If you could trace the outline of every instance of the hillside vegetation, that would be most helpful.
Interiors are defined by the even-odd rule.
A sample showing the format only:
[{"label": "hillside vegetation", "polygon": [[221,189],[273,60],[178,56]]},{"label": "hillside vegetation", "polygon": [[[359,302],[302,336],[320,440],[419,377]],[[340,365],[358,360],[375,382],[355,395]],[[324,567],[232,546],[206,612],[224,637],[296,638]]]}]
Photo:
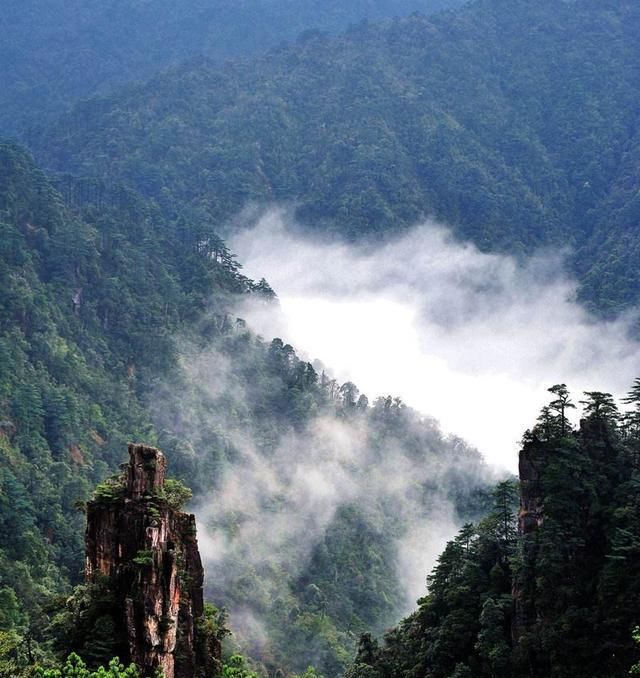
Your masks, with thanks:
[{"label": "hillside vegetation", "polygon": [[220,229],[248,203],[294,202],[298,217],[313,227],[355,238],[384,236],[429,214],[451,225],[460,237],[471,239],[483,249],[526,254],[543,245],[572,249],[570,264],[582,283],[581,299],[604,314],[614,314],[638,300],[638,127],[640,6],[631,0],[528,1],[484,0],[429,18],[417,15],[387,24],[360,26],[335,39],[316,34],[250,63],[219,66],[206,62],[187,64],[109,98],[87,101],[30,141],[42,162],[51,169],[118,180],[155,199],[165,214],[177,215],[187,208],[202,211]]},{"label": "hillside vegetation", "polygon": [[638,485],[640,380],[625,399],[632,407],[622,417],[610,395],[599,392],[586,392],[580,427],[574,430],[564,418],[574,405],[564,384],[554,387],[554,400],[543,409],[536,425],[524,435],[520,459],[520,509],[518,525],[512,502],[518,492],[506,482],[497,487],[493,511],[479,523],[466,525],[446,547],[429,577],[429,592],[414,613],[386,635],[381,646],[368,635],[362,638],[356,663],[344,674],[349,678],[461,677],[494,678],[537,676],[557,678],[624,676],[637,673],[640,651],[636,642],[640,589],[638,585],[639,514]]},{"label": "hillside vegetation", "polygon": [[[210,298],[244,290],[250,282],[239,276],[235,263],[205,260],[167,228],[158,212],[123,189],[118,207],[87,208],[81,216],[66,209],[59,194],[23,149],[7,144],[0,146],[0,465],[0,518],[3,540],[0,550],[0,589],[3,595],[2,628],[22,628],[43,623],[42,609],[50,592],[63,592],[71,581],[77,581],[82,567],[84,518],[76,509],[95,483],[119,465],[127,439],[155,439],[145,400],[151,382],[176,359],[171,333],[194,317]],[[199,279],[199,288],[189,277]]]},{"label": "hillside vegetation", "polygon": [[3,33],[0,56],[0,133],[15,132],[61,113],[78,99],[113,90],[116,86],[149,78],[163,67],[199,56],[206,56],[217,61],[245,58],[296,38],[307,30],[338,32],[358,22],[407,15],[414,11],[429,12],[461,4],[462,0],[351,0],[347,3],[331,0],[186,0],[180,2],[136,0],[4,0],[0,19]]},{"label": "hillside vegetation", "polygon": [[[439,501],[451,506],[453,521],[479,515],[490,478],[477,453],[390,397],[371,405],[352,383],[342,385],[297,357],[293,348],[278,338],[268,343],[252,334],[232,312],[238,298],[252,297],[264,304],[276,303],[266,281],[253,282],[241,274],[239,264],[205,221],[166,218],[154,205],[128,189],[64,180],[69,205],[23,149],[6,143],[0,149],[0,526],[4,537],[0,549],[0,632],[7,645],[0,660],[0,675],[16,677],[23,664],[85,647],[69,644],[63,623],[70,587],[82,579],[84,516],[80,512],[94,485],[118,469],[128,440],[159,443],[169,456],[172,471],[194,489],[194,505],[211,506],[209,531],[226,537],[230,548],[208,554],[216,564],[207,568],[208,593],[218,606],[249,609],[264,623],[268,639],[256,646],[238,624],[237,642],[244,643],[267,668],[304,671],[312,658],[328,676],[337,675],[349,663],[357,635],[368,628],[383,629],[399,617],[407,596],[397,565],[397,542],[406,536],[410,524],[399,511],[411,494],[409,508],[426,521]],[[306,509],[309,521],[322,509],[327,514],[314,531],[304,525],[305,548],[290,540],[264,556],[264,530],[270,518],[286,522],[301,509],[282,489],[305,466],[319,478],[339,470],[350,475],[351,491],[324,508],[321,502]],[[369,481],[366,468],[355,472],[349,438],[358,439],[360,460],[375,464],[394,459],[424,467],[425,473],[405,473],[391,491]],[[261,489],[260,474],[243,495],[261,497],[254,506],[224,502],[226,487],[257,461],[266,478],[280,474],[285,484],[270,494]],[[104,628],[92,642],[91,660],[106,664],[112,657]],[[313,430],[338,426],[341,435],[314,439]],[[240,526],[256,523],[259,532],[245,536]],[[341,462],[321,458],[324,450]]]}]

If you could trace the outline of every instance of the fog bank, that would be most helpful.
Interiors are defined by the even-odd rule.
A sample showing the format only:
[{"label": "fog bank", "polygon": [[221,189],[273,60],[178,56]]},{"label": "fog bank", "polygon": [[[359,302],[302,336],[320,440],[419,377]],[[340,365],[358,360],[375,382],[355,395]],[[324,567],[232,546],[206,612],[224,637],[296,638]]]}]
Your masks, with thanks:
[{"label": "fog bank", "polygon": [[[231,613],[232,629],[248,654],[268,662],[283,649],[283,633],[298,634],[295,652],[307,662],[322,665],[330,651],[330,636],[313,636],[313,642],[300,640],[309,617],[322,620],[325,606],[341,645],[350,652],[355,638],[352,628],[380,633],[414,608],[416,599],[425,594],[425,578],[445,545],[464,521],[480,517],[479,493],[496,480],[476,452],[457,437],[443,435],[435,419],[418,416],[397,400],[386,399],[363,406],[352,384],[348,401],[339,384],[317,374],[314,388],[306,393],[286,386],[285,390],[308,415],[296,421],[282,404],[282,388],[302,364],[281,342],[263,343],[240,323],[210,343],[196,345],[186,340],[179,342],[180,368],[154,391],[152,405],[161,447],[170,452],[173,446],[180,447],[181,474],[193,479],[200,548],[205,566],[208,598]],[[343,612],[358,601],[352,613]]]},{"label": "fog bank", "polygon": [[522,265],[510,256],[481,253],[474,245],[457,242],[445,227],[428,221],[391,242],[375,247],[314,240],[293,229],[285,210],[271,210],[230,241],[251,278],[266,277],[280,298],[280,312],[249,304],[239,311],[266,340],[279,335],[310,357],[320,358],[340,381],[352,380],[371,397],[389,394],[399,395],[411,406],[436,418],[446,431],[454,432],[478,447],[489,462],[515,471],[519,438],[534,421],[540,407],[548,401],[547,387],[565,381],[578,401],[584,390],[605,390],[621,396],[640,372],[640,345],[629,337],[630,317],[611,322],[598,321],[576,302],[576,282],[564,273],[561,253],[542,252]]}]

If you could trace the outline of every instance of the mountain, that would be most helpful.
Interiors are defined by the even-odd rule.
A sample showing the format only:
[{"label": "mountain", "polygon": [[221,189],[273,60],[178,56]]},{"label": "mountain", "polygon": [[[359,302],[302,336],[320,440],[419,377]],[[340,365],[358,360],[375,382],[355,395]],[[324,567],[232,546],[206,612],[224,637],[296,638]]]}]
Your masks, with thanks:
[{"label": "mountain", "polygon": [[[0,637],[10,650],[0,657],[0,675],[16,676],[34,662],[79,649],[66,627],[70,587],[79,582],[83,559],[83,509],[93,486],[118,469],[128,439],[160,444],[171,459],[172,473],[192,487],[203,536],[209,600],[230,610],[237,641],[269,670],[304,670],[313,659],[326,676],[338,675],[350,661],[356,636],[367,628],[383,629],[399,618],[408,597],[399,565],[399,550],[416,522],[433,531],[445,518],[453,528],[482,511],[491,475],[477,453],[457,438],[444,436],[434,422],[410,410],[398,399],[382,398],[371,406],[353,383],[341,384],[297,356],[293,348],[279,339],[267,342],[251,333],[234,312],[239,301],[268,305],[277,303],[266,281],[251,282],[208,223],[183,215],[173,221],[131,189],[65,177],[57,181],[63,196],[22,147],[6,143],[0,146],[0,474],[0,525],[4,538],[0,548]],[[93,659],[104,663],[111,656],[94,652]],[[247,620],[261,625],[258,638]]]},{"label": "mountain", "polygon": [[0,129],[4,133],[13,132],[62,112],[78,99],[112,90],[116,85],[148,78],[161,68],[200,55],[220,61],[260,53],[283,42],[292,40],[305,30],[340,31],[352,23],[406,15],[416,11],[430,12],[459,3],[463,0],[354,0],[344,3],[333,0],[187,0],[177,3],[166,0],[109,0],[105,2],[68,0],[6,0],[0,19],[3,37],[0,47],[0,62],[4,66],[0,75]]},{"label": "mountain", "polygon": [[566,423],[565,415],[573,405],[564,385],[554,386],[554,400],[544,408],[536,426],[525,433],[520,458],[520,508],[517,520],[512,501],[518,489],[504,482],[496,488],[494,510],[477,525],[466,525],[444,550],[429,578],[429,594],[419,601],[419,608],[396,628],[388,632],[381,646],[369,634],[362,638],[357,662],[344,674],[349,678],[458,677],[507,677],[544,676],[562,678],[586,675],[598,678],[625,676],[640,658],[640,650],[633,634],[637,627],[640,590],[638,583],[638,496],[639,466],[638,410],[640,390],[637,381],[629,397],[633,409],[621,419],[611,396],[596,391],[586,394],[584,416],[576,430]]},{"label": "mountain", "polygon": [[[246,282],[232,262],[216,262],[198,255],[186,242],[176,239],[158,213],[126,190],[81,215],[65,206],[61,197],[23,149],[3,143],[0,147],[0,281],[0,523],[4,537],[0,550],[1,592],[7,602],[3,609],[3,628],[28,628],[30,623],[42,623],[48,594],[65,591],[80,575],[83,547],[83,520],[75,505],[88,497],[91,487],[117,467],[127,439],[155,438],[144,395],[155,376],[175,360],[172,334],[180,324],[194,318],[206,302],[246,289]],[[191,275],[197,278],[201,286],[191,283]]]},{"label": "mountain", "polygon": [[[327,678],[507,676],[622,676],[639,657],[633,641],[636,618],[638,384],[629,396],[633,412],[621,419],[607,393],[588,392],[582,422],[574,431],[565,418],[569,395],[562,384],[522,443],[519,529],[513,508],[517,488],[504,480],[487,499],[495,478],[475,450],[390,394],[370,402],[352,382],[338,383],[323,365],[297,353],[284,336],[268,341],[248,329],[241,315],[248,306],[272,313],[279,301],[266,280],[250,280],[223,240],[253,212],[284,203],[306,229],[359,242],[383,241],[429,215],[450,224],[457,236],[490,251],[525,257],[544,248],[565,252],[583,303],[603,317],[614,317],[639,302],[638,130],[640,6],[631,0],[481,0],[436,14],[358,23],[333,36],[364,5],[322,5],[325,32],[307,29],[293,44],[275,44],[314,23],[319,4],[262,2],[223,5],[153,2],[74,3],[57,1],[45,6],[12,3],[4,10],[1,84],[6,129],[19,129],[23,144],[0,143],[0,571],[0,676],[28,678],[78,648],[73,631],[87,627],[73,616],[81,573],[84,512],[114,487],[125,444],[133,439],[166,451],[177,479],[192,487],[209,600],[219,607],[216,630],[234,629],[221,657],[232,675],[251,676],[239,649],[261,675],[303,673],[311,663]],[[440,548],[442,535],[465,525],[438,560],[417,610],[378,642],[421,592],[414,582]],[[261,55],[220,64],[236,45],[236,33],[216,42],[221,11]],[[92,667],[109,659],[112,648],[100,632],[83,644]],[[399,4],[367,3],[369,16],[394,14]],[[137,553],[132,564],[147,565],[149,554]],[[80,96],[100,94],[63,110]]]},{"label": "mountain", "polygon": [[581,281],[580,299],[604,315],[613,315],[637,302],[640,288],[637,270],[638,111],[639,5],[633,1],[483,0],[432,17],[414,16],[384,24],[355,27],[337,39],[315,34],[249,63],[219,66],[203,61],[176,67],[144,84],[79,104],[56,124],[29,138],[39,160],[49,169],[114,179],[154,199],[167,215],[197,208],[221,231],[246,204],[295,203],[298,218],[314,228],[358,238],[384,236],[430,215],[451,225],[460,237],[474,241],[481,249],[525,255],[540,247],[569,248],[569,265]]}]

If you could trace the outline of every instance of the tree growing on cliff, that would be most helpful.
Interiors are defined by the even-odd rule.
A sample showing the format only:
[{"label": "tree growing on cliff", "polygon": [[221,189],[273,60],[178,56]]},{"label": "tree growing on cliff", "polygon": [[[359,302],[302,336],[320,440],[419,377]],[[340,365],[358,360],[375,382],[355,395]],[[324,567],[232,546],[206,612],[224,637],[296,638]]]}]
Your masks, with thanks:
[{"label": "tree growing on cliff", "polygon": [[[101,667],[94,671],[89,670],[81,657],[72,652],[67,659],[63,666],[45,669],[39,668],[36,675],[40,678],[140,678],[140,670],[133,664],[126,666],[121,663],[118,657],[113,658],[106,667]],[[155,678],[162,678],[161,671]]]},{"label": "tree growing on cliff", "polygon": [[165,480],[162,496],[169,506],[177,511],[181,511],[185,504],[190,501],[193,495],[192,490],[179,480],[175,479],[169,478]]},{"label": "tree growing on cliff", "polygon": [[569,392],[565,383],[557,384],[549,388],[548,391],[557,397],[549,403],[549,409],[555,412],[560,426],[560,434],[563,438],[568,431],[567,410],[571,409],[575,409],[575,405],[571,402]]},{"label": "tree growing on cliff", "polygon": [[493,498],[494,502],[493,509],[491,516],[495,522],[496,528],[496,535],[502,544],[506,546],[513,543],[517,535],[517,523],[515,511],[519,494],[519,489],[517,480],[513,479],[508,479],[498,483],[493,491]]},{"label": "tree growing on cliff", "polygon": [[619,417],[619,410],[611,394],[598,391],[585,391],[586,400],[579,401],[584,407],[584,416],[608,422],[610,424],[616,424]]}]

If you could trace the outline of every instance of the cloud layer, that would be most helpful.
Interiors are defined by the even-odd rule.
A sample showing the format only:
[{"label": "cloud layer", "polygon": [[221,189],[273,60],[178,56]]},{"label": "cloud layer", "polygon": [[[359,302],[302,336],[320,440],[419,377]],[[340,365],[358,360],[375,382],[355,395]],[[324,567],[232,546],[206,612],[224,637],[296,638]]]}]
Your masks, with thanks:
[{"label": "cloud layer", "polygon": [[575,301],[576,283],[564,274],[562,256],[545,251],[523,264],[508,256],[482,253],[471,244],[457,242],[444,227],[428,221],[400,238],[376,247],[314,240],[293,229],[285,210],[271,210],[230,242],[250,277],[266,277],[280,297],[280,312],[249,305],[240,310],[252,326],[267,339],[279,335],[312,358],[320,358],[340,381],[353,380],[368,396],[398,394],[411,406],[438,419],[446,431],[457,433],[479,448],[489,462],[515,471],[519,439],[548,398],[547,387],[565,381],[578,401],[583,390],[602,389],[621,396],[640,372],[640,345],[629,337],[630,318],[622,318],[614,322],[597,321]]}]

